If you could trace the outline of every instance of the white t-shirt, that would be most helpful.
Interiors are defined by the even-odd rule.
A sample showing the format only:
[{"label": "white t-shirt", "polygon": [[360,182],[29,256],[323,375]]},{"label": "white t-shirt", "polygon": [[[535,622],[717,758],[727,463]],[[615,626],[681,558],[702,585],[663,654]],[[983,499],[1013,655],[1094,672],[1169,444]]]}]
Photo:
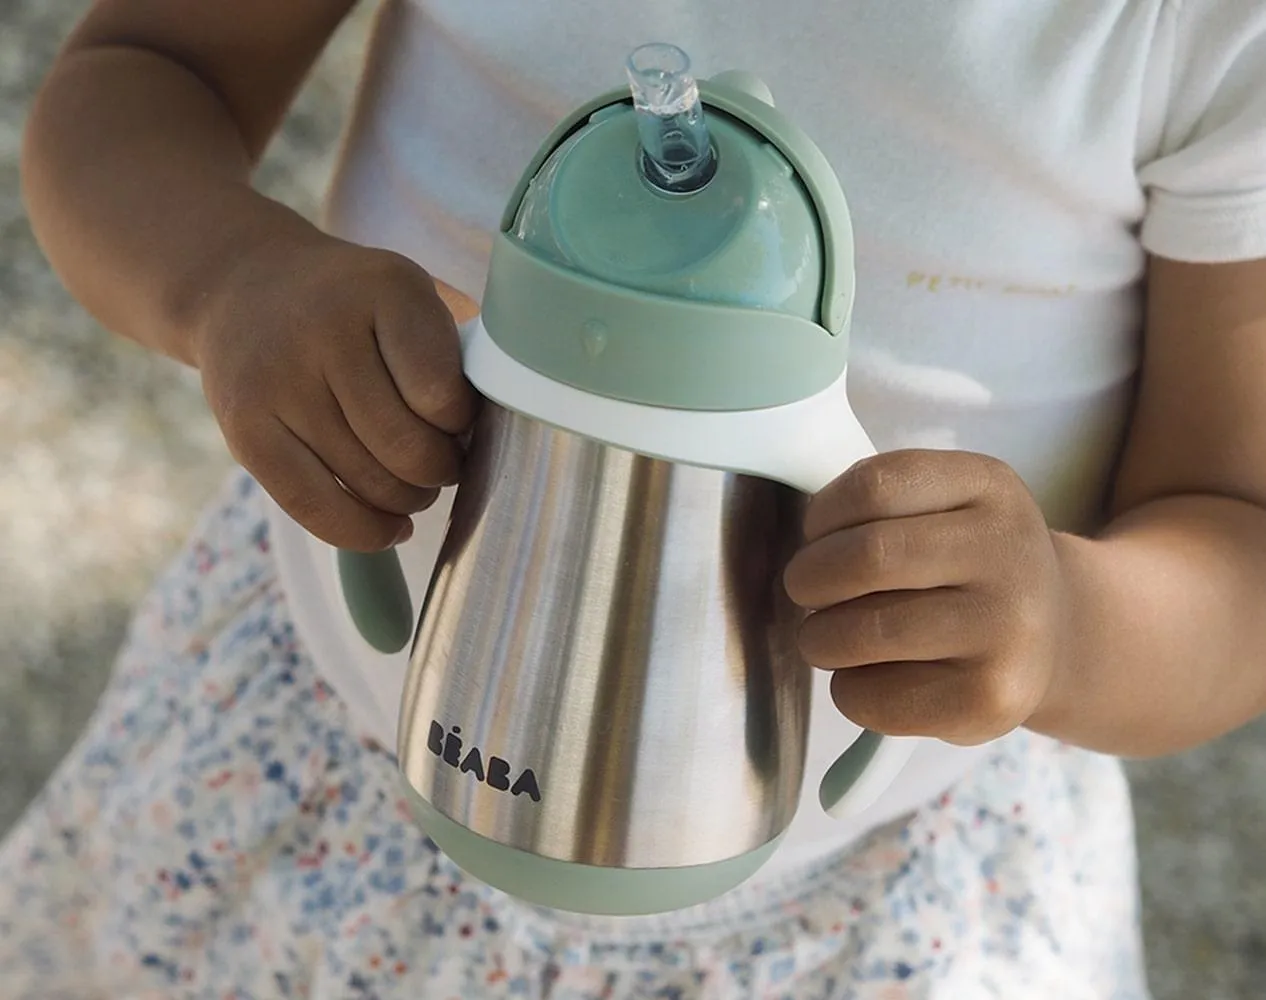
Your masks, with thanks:
[{"label": "white t-shirt", "polygon": [[[594,0],[387,0],[368,55],[367,71],[328,205],[328,226],[350,239],[399,251],[476,300],[482,292],[492,235],[518,173],[556,121],[576,104],[620,83],[627,51],[646,41],[671,41],[689,52],[700,77],[737,67],[763,76],[779,105],[816,140],[841,177],[855,219],[858,286],[848,384],[853,406],[880,450],[914,446],[973,450],[1002,458],[1022,474],[1056,529],[1091,527],[1125,429],[1142,323],[1140,286],[1147,252],[1207,263],[1266,256],[1266,5],[1260,0],[889,0],[879,3],[812,0],[611,3]],[[348,702],[358,727],[392,748],[406,656],[378,657],[357,641],[331,587],[328,560],[280,513],[275,546],[298,626],[323,673]],[[942,792],[981,752],[923,742],[898,784],[858,823],[838,824],[804,807],[779,857],[786,864],[832,848]],[[425,582],[447,505],[422,518],[402,555],[416,596]],[[856,731],[837,712],[816,713],[816,745],[843,747]]]}]

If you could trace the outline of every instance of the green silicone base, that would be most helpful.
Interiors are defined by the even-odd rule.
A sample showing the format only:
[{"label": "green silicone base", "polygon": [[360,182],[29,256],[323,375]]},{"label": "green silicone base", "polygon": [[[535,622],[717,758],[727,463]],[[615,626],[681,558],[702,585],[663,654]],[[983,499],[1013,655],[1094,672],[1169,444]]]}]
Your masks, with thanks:
[{"label": "green silicone base", "polygon": [[649,915],[687,908],[714,899],[747,880],[769,860],[783,838],[779,837],[749,853],[715,863],[686,867],[653,869],[611,868],[560,861],[506,846],[469,831],[438,811],[403,782],[416,821],[449,858],[470,875],[515,897],[536,905],[577,913],[610,916]]}]

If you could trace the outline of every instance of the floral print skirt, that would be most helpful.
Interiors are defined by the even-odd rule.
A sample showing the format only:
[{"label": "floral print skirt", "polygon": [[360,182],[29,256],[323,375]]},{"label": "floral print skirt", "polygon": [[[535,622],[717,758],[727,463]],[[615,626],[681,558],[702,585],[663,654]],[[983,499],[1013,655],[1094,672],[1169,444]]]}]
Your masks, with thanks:
[{"label": "floral print skirt", "polygon": [[296,636],[276,577],[259,486],[236,475],[139,610],[109,687],[82,738],[0,848],[0,996],[5,1000],[267,1000],[296,997],[318,1000],[659,1000],[993,998],[1012,1000],[1144,1000],[1131,813],[1119,764],[1027,733],[1016,733],[958,786],[923,809],[812,868],[747,884],[715,902],[658,918],[592,918],[548,912],[517,902],[461,873],[410,821],[391,754],[352,732],[345,706],[319,675]]}]

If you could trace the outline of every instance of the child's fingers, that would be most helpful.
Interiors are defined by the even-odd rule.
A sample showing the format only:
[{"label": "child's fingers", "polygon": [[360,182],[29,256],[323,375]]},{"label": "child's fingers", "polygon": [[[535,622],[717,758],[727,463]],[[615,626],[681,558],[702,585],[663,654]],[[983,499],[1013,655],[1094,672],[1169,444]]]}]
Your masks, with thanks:
[{"label": "child's fingers", "polygon": [[791,559],[783,578],[791,600],[809,610],[819,610],[877,592],[925,590],[966,585],[977,577],[983,552],[990,551],[987,527],[974,509],[875,521],[833,532],[806,545]]},{"label": "child's fingers", "polygon": [[807,540],[812,541],[833,532],[871,522],[946,512],[970,506],[1002,478],[1001,463],[986,456],[968,453],[934,450],[905,450],[885,453],[862,460],[824,488],[810,500],[804,519],[804,530]]},{"label": "child's fingers", "polygon": [[978,594],[957,588],[871,594],[809,615],[800,628],[798,645],[807,662],[822,669],[837,670],[900,662],[958,661],[981,654],[989,648],[991,617]]},{"label": "child's fingers", "polygon": [[462,459],[461,448],[453,437],[424,420],[406,403],[383,359],[371,340],[355,364],[334,365],[324,374],[342,412],[343,421],[378,463],[400,480],[418,487],[440,487],[456,482]]},{"label": "child's fingers", "polygon": [[277,419],[234,446],[234,457],[250,471],[286,513],[311,533],[331,545],[350,550],[370,552],[383,550],[407,536],[412,526],[408,518],[379,511],[366,505],[341,486],[330,468],[296,435]]},{"label": "child's fingers", "polygon": [[467,429],[477,409],[479,398],[463,374],[460,339],[454,319],[426,273],[406,262],[396,281],[376,297],[374,311],[375,334],[383,362],[408,407],[435,427],[452,434],[459,434]]},{"label": "child's fingers", "polygon": [[[315,453],[330,471],[359,498],[370,506],[386,513],[406,516],[428,508],[434,501],[437,492],[427,484],[419,485],[403,480],[371,453],[350,425],[333,394],[327,389],[322,393],[319,389],[307,398],[302,409],[295,413],[282,412],[280,416],[284,424]],[[433,436],[442,437],[439,432],[422,424]]]}]

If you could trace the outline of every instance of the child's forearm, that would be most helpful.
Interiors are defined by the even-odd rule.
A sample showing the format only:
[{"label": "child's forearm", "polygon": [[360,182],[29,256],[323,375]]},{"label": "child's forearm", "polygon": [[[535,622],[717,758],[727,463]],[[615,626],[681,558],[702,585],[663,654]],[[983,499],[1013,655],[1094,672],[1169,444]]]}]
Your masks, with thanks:
[{"label": "child's forearm", "polygon": [[1058,536],[1076,633],[1068,636],[1063,670],[1045,706],[1030,722],[1030,727],[1082,746],[1124,756],[1151,756],[1181,750],[1223,735],[1266,711],[1266,518],[1265,510],[1247,502],[1205,494],[1153,500],[1118,517],[1098,540]]},{"label": "child's forearm", "polygon": [[106,327],[186,363],[195,363],[192,339],[201,309],[225,273],[262,244],[312,238],[317,231],[299,215],[250,189],[253,154],[238,122],[211,88],[177,62],[141,48],[102,46],[72,51],[61,58],[37,97],[27,128],[23,153],[23,190],[36,236],[55,269],[74,296]]}]

